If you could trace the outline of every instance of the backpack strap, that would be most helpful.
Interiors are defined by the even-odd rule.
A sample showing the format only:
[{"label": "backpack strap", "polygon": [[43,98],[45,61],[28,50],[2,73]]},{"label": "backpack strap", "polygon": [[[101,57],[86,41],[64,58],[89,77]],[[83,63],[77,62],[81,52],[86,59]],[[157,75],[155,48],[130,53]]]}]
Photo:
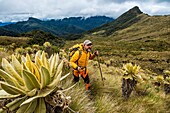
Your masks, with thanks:
[{"label": "backpack strap", "polygon": [[73,56],[75,52],[73,53],[71,52],[76,51],[80,48],[78,47],[70,49],[69,48],[68,57],[69,62],[72,56]]},{"label": "backpack strap", "polygon": [[78,50],[79,52],[79,56],[77,60],[76,59],[76,63],[78,66],[78,61],[80,58],[82,54],[82,50]]}]

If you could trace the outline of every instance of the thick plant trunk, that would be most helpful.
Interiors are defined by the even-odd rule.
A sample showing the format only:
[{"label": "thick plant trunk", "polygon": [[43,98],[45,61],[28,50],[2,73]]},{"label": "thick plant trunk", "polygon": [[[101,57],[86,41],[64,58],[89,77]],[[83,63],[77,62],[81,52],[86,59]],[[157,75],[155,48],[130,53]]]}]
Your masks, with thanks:
[{"label": "thick plant trunk", "polygon": [[51,104],[46,103],[47,112],[45,113],[64,113],[64,112],[61,107],[56,107],[49,105]]},{"label": "thick plant trunk", "polygon": [[51,48],[52,47],[46,47],[46,51],[48,55],[48,57],[50,57],[52,53]]},{"label": "thick plant trunk", "polygon": [[136,81],[135,80],[127,79],[123,78],[122,81],[122,96],[124,99],[128,99],[134,88],[136,84]]},{"label": "thick plant trunk", "polygon": [[170,94],[170,84],[164,84],[164,90],[165,94]]}]

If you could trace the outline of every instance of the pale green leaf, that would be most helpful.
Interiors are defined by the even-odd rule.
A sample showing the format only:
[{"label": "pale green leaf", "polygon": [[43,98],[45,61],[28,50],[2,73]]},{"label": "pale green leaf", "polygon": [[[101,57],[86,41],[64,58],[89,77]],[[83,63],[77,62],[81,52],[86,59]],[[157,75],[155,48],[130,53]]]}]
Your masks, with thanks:
[{"label": "pale green leaf", "polygon": [[49,59],[48,58],[50,65],[52,62],[52,58],[53,60],[54,55],[52,54]]},{"label": "pale green leaf", "polygon": [[35,63],[39,69],[40,68],[42,68],[40,67],[44,65],[43,64],[39,57],[37,56],[35,56]]},{"label": "pale green leaf", "polygon": [[41,52],[43,51],[39,50],[38,50],[35,55],[35,57],[39,57],[40,59],[41,55]]},{"label": "pale green leaf", "polygon": [[37,95],[30,98],[23,102],[21,105],[24,105],[29,103],[38,98],[46,97],[48,95],[57,89],[57,87],[53,88],[47,88],[40,90],[39,91]]},{"label": "pale green leaf", "polygon": [[19,75],[21,76],[22,72],[22,65],[21,64],[13,54],[12,56],[12,65]]},{"label": "pale green leaf", "polygon": [[14,95],[21,94],[21,95],[25,94],[25,91],[20,89],[5,82],[1,81],[0,80],[1,88],[7,92],[8,93]]},{"label": "pale green leaf", "polygon": [[17,109],[18,107],[19,109],[19,106],[23,103],[26,98],[26,95],[25,97],[19,98],[16,99],[6,105],[9,109],[11,111],[13,111]]},{"label": "pale green leaf", "polygon": [[38,90],[37,88],[36,88],[32,90],[27,92],[26,93],[27,96],[32,96],[36,95],[36,94]]},{"label": "pale green leaf", "polygon": [[52,54],[50,58],[52,58],[48,61],[50,61],[50,74],[52,78],[54,76],[54,72],[56,68],[55,66],[56,58],[56,54],[53,55]]},{"label": "pale green leaf", "polygon": [[0,69],[0,77],[1,77],[9,84],[13,86],[15,86],[20,89],[24,89],[24,87],[18,83],[18,81],[12,76],[4,71]]},{"label": "pale green leaf", "polygon": [[19,83],[23,85],[24,83],[21,77],[15,70],[8,61],[4,58],[2,60],[2,66],[5,71],[9,74],[13,76],[16,80],[18,80]]},{"label": "pale green leaf", "polygon": [[21,56],[21,60],[24,64],[26,61],[26,57],[25,59],[24,55]]},{"label": "pale green leaf", "polygon": [[26,54],[26,63],[25,63],[29,70],[32,72],[32,62],[30,57],[29,54]]},{"label": "pale green leaf", "polygon": [[11,75],[4,71],[0,69],[0,77],[4,79],[7,83],[11,85],[15,85],[14,81],[18,82],[11,76]]},{"label": "pale green leaf", "polygon": [[54,77],[54,80],[46,87],[53,88],[57,86],[57,85],[60,81],[61,76],[62,72],[62,70],[55,79]]},{"label": "pale green leaf", "polygon": [[38,66],[33,63],[32,64],[32,69],[33,69],[31,73],[35,75],[39,82],[41,81],[40,68],[38,68]]},{"label": "pale green leaf", "polygon": [[23,70],[27,70],[27,71],[31,72],[28,67],[27,67],[25,63],[22,62],[21,65],[22,63],[22,68]]},{"label": "pale green leaf", "polygon": [[59,64],[60,59],[59,58],[59,54],[57,52],[56,56],[56,60],[54,68],[55,67],[56,69]]},{"label": "pale green leaf", "polygon": [[50,83],[51,79],[50,81],[50,74],[48,69],[47,69],[43,66],[42,65],[41,72],[41,88],[43,88]]},{"label": "pale green leaf", "polygon": [[45,55],[45,54],[44,50],[42,53],[41,60],[43,64],[43,66],[45,66],[49,71],[50,66],[48,61]]},{"label": "pale green leaf", "polygon": [[23,70],[23,76],[24,82],[26,86],[29,90],[31,90],[35,88],[40,88],[40,84],[36,77],[36,76],[29,72],[25,70]]},{"label": "pale green leaf", "polygon": [[19,96],[20,96],[20,94],[16,95],[12,95],[3,90],[0,90],[0,99],[9,98],[15,98]]},{"label": "pale green leaf", "polygon": [[34,112],[35,113],[46,113],[46,107],[45,103],[44,98],[40,98],[39,97],[37,106]]},{"label": "pale green leaf", "polygon": [[63,63],[64,65],[63,59],[59,65],[58,65],[56,73],[54,77],[55,79],[62,70],[63,66]]},{"label": "pale green leaf", "polygon": [[37,104],[37,99],[35,99],[35,100],[31,102],[20,106],[20,107],[17,111],[16,113],[33,113],[36,108]]},{"label": "pale green leaf", "polygon": [[61,77],[60,80],[61,81],[66,78],[66,77],[70,75],[70,73],[66,74],[66,75]]},{"label": "pale green leaf", "polygon": [[59,58],[58,52],[56,55],[56,53],[52,56],[54,57],[51,57],[49,61],[50,61],[50,70],[51,68],[50,72],[52,73],[51,76],[51,77],[55,76],[56,70],[57,72],[57,67],[59,63],[60,59]]}]

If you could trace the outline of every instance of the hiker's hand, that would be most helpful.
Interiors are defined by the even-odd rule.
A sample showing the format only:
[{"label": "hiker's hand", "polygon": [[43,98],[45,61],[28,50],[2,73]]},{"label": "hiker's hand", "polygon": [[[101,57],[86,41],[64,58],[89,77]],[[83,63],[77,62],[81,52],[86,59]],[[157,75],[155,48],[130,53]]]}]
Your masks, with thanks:
[{"label": "hiker's hand", "polygon": [[81,67],[78,66],[77,69],[79,72],[81,69]]},{"label": "hiker's hand", "polygon": [[97,50],[96,52],[95,50],[94,55],[98,56],[99,52]]}]

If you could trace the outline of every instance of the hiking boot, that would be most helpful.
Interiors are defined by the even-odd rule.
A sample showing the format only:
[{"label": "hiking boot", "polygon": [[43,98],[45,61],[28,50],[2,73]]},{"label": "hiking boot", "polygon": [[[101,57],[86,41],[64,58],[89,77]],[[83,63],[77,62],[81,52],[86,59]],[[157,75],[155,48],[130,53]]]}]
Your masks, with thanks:
[{"label": "hiking boot", "polygon": [[87,90],[91,89],[90,88],[90,84],[85,84],[86,91]]}]

